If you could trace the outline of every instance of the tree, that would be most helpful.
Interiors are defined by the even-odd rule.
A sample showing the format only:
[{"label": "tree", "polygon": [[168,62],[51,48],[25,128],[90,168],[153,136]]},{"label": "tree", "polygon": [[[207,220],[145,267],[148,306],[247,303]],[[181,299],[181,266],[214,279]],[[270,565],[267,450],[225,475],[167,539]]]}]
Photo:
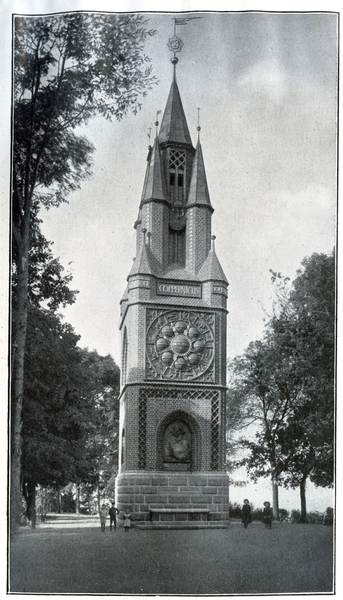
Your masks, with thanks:
[{"label": "tree", "polygon": [[[120,370],[110,355],[103,357],[94,351],[83,350],[83,365],[89,377],[89,388],[92,394],[95,411],[91,429],[88,435],[85,447],[86,453],[92,457],[92,479],[97,488],[98,502],[99,508],[101,495],[113,497],[114,489],[114,479],[117,473],[118,461],[119,415]],[[79,483],[89,482],[91,478],[87,477],[80,478]]]},{"label": "tree", "polygon": [[279,442],[283,450],[288,451],[290,444],[297,448],[287,466],[287,473],[284,479],[285,484],[294,487],[300,486],[301,510],[301,520],[306,521],[306,502],[305,491],[307,478],[317,485],[326,487],[333,485],[334,473],[335,360],[335,257],[333,252],[331,255],[315,254],[304,260],[293,284],[287,312],[283,311],[278,318],[273,320],[274,331],[282,341],[285,350],[292,358],[303,381],[302,403],[285,429],[280,432]]},{"label": "tree", "polygon": [[[63,324],[58,316],[50,311],[32,307],[29,312],[23,409],[22,444],[22,487],[28,515],[34,512],[36,486],[51,487],[58,491],[69,483],[88,484],[93,487],[98,486],[99,472],[99,446],[102,451],[100,457],[107,455],[109,466],[111,453],[116,458],[118,409],[119,369],[110,356],[102,357],[95,352],[80,349],[77,345],[79,339],[69,324]],[[95,450],[93,442],[95,437],[99,443]]]},{"label": "tree", "polygon": [[155,33],[146,29],[146,21],[141,15],[125,14],[104,14],[69,13],[42,17],[15,17],[14,60],[14,104],[12,214],[13,252],[16,263],[16,303],[12,339],[15,350],[12,354],[11,445],[11,525],[18,524],[20,509],[20,473],[22,406],[23,401],[25,348],[29,299],[29,253],[32,224],[39,208],[57,206],[90,175],[91,155],[94,149],[87,139],[76,133],[78,127],[97,114],[120,119],[129,108],[135,112],[140,106],[140,97],[144,97],[155,81],[152,76],[148,58],[143,53],[145,38]]},{"label": "tree", "polygon": [[278,342],[274,337],[271,332],[267,331],[263,340],[254,342],[249,345],[244,355],[233,360],[230,366],[229,387],[228,395],[229,405],[234,404],[241,415],[241,425],[252,426],[254,433],[253,439],[248,437],[240,439],[240,446],[248,451],[248,455],[239,461],[239,465],[245,465],[254,482],[261,476],[271,476],[273,489],[273,509],[274,517],[278,519],[278,484],[285,465],[285,457],[280,448],[278,441],[279,432],[293,415],[301,397],[302,383],[294,373],[293,366],[283,354]]},{"label": "tree", "polygon": [[[29,304],[38,307],[45,307],[53,311],[65,306],[73,304],[76,300],[77,290],[71,290],[69,286],[73,278],[71,273],[66,273],[58,258],[54,257],[51,247],[53,243],[46,240],[41,231],[40,225],[43,221],[37,217],[37,205],[33,206],[31,221],[31,231],[28,255],[28,298]],[[17,311],[18,279],[17,265],[18,263],[17,256],[17,247],[13,244],[12,259],[12,275],[11,279],[12,289],[12,317],[16,317]]]},{"label": "tree", "polygon": [[[235,404],[243,419],[263,423],[255,434],[255,440],[248,439],[242,440],[242,445],[250,451],[243,461],[253,478],[271,474],[275,481],[287,486],[300,488],[302,520],[306,521],[306,481],[309,477],[316,485],[331,486],[333,481],[334,431],[335,326],[335,262],[334,253],[330,256],[315,254],[304,260],[287,298],[283,292],[278,308],[268,322],[263,340],[250,345],[244,356],[234,361],[231,366],[232,373],[230,402]],[[272,276],[280,287],[287,280],[272,272]]]},{"label": "tree", "polygon": [[77,346],[78,338],[70,326],[62,324],[58,316],[49,311],[31,306],[29,310],[27,340],[25,358],[26,367],[25,372],[22,418],[22,438],[21,477],[23,494],[26,501],[28,514],[34,514],[36,485],[51,486],[58,489],[77,477],[78,471],[83,470],[85,458],[83,452],[94,408],[87,389],[87,375],[83,372],[80,351]]}]

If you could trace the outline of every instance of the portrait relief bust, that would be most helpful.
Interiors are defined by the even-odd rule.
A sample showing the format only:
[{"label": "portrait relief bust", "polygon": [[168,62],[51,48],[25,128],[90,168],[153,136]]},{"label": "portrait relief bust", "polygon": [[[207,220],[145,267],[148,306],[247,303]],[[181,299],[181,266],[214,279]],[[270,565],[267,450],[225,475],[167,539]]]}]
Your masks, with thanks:
[{"label": "portrait relief bust", "polygon": [[191,432],[182,420],[176,420],[167,426],[164,434],[163,445],[163,458],[164,462],[175,463],[190,463],[191,459]]}]

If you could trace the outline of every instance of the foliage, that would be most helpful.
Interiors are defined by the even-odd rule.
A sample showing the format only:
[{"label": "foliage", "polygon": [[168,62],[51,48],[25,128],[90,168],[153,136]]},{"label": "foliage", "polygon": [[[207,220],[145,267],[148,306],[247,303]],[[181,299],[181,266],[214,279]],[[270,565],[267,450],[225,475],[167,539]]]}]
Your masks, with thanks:
[{"label": "foliage", "polygon": [[243,356],[233,360],[229,366],[228,416],[234,415],[234,431],[246,426],[255,428],[253,437],[241,438],[240,445],[247,452],[238,465],[245,465],[254,481],[261,476],[272,475],[273,479],[287,487],[300,487],[302,510],[302,518],[306,519],[305,487],[308,476],[316,485],[331,486],[333,481],[334,431],[335,322],[335,254],[329,256],[315,254],[304,260],[286,300],[285,293],[287,282],[280,274],[272,273],[272,277],[282,289],[280,307],[269,320],[262,340],[251,343]]},{"label": "foliage", "polygon": [[[99,474],[99,446],[106,447],[108,455],[116,455],[115,448],[117,437],[115,431],[115,421],[118,415],[115,405],[118,395],[119,370],[110,356],[100,357],[95,353],[80,349],[77,345],[78,339],[70,325],[62,324],[59,317],[50,311],[31,307],[29,312],[24,397],[22,416],[23,420],[22,431],[23,442],[22,463],[22,473],[23,489],[28,505],[34,504],[34,489],[37,484],[58,490],[71,481],[77,483],[83,482],[90,484],[93,489],[98,484]],[[105,423],[108,424],[107,437],[104,439]],[[98,438],[98,445],[94,448],[94,438]],[[112,465],[108,459],[107,463],[110,469]]]},{"label": "foliage", "polygon": [[98,114],[119,119],[131,108],[135,113],[141,106],[139,98],[144,96],[156,80],[151,74],[150,60],[143,53],[144,42],[148,36],[152,36],[155,32],[145,28],[147,21],[141,15],[127,14],[83,13],[79,12],[45,16],[15,17],[14,64],[14,217],[15,227],[20,229],[21,211],[26,209],[26,195],[37,191],[40,202],[47,207],[58,204],[89,175],[90,155],[94,148],[84,137],[75,135],[75,129]]},{"label": "foliage", "polygon": [[242,514],[242,510],[241,505],[236,502],[232,504],[233,503],[229,502],[229,517],[232,518],[241,519]]},{"label": "foliage", "polygon": [[[69,305],[74,303],[78,292],[74,290],[70,290],[69,286],[72,280],[72,273],[64,274],[65,269],[58,260],[60,259],[54,257],[51,248],[53,243],[46,240],[41,231],[40,225],[43,221],[37,217],[37,202],[32,212],[32,217],[30,241],[28,257],[29,262],[28,267],[28,297],[30,304],[37,307],[48,308],[54,311],[63,306]],[[14,244],[12,255],[12,301],[15,315],[16,310],[18,289],[17,252],[17,248]]]},{"label": "foliage", "polygon": [[[13,306],[12,356],[11,437],[11,525],[16,528],[21,512],[21,437],[25,368],[25,354],[29,301],[35,302],[52,293],[49,288],[54,288],[53,297],[57,296],[57,288],[62,293],[56,304],[74,301],[73,292],[67,293],[63,283],[68,284],[68,276],[62,276],[60,262],[43,260],[45,264],[44,281],[48,289],[30,287],[30,277],[34,279],[35,259],[34,229],[38,212],[43,207],[57,206],[90,175],[92,147],[79,128],[96,115],[120,119],[129,110],[136,112],[140,107],[140,100],[156,81],[152,75],[148,57],[143,54],[144,41],[156,32],[146,29],[146,20],[142,15],[128,14],[83,13],[79,12],[42,16],[16,16],[14,20],[13,145],[12,221],[15,299]],[[45,254],[50,253],[45,241],[41,237],[37,244]]]},{"label": "foliage", "polygon": [[280,508],[279,511],[279,520],[282,522],[289,522],[290,517],[289,516],[289,511],[285,509]]},{"label": "foliage", "polygon": [[63,486],[70,480],[77,478],[79,472],[83,473],[85,457],[83,452],[85,441],[94,412],[92,401],[87,388],[88,378],[82,367],[81,353],[77,347],[78,338],[69,325],[63,325],[56,314],[30,306],[26,352],[26,362],[24,396],[22,416],[23,421],[22,430],[23,443],[22,462],[22,478],[24,487],[29,482],[39,483],[44,486]]},{"label": "foliage", "polygon": [[83,364],[93,384],[94,417],[91,430],[86,441],[85,451],[92,459],[92,465],[91,478],[81,479],[80,483],[93,481],[93,490],[96,485],[98,492],[98,505],[101,499],[114,499],[114,479],[117,473],[118,459],[119,415],[119,396],[120,374],[119,368],[114,362],[111,356],[102,357],[96,352],[83,351]]},{"label": "foliage", "polygon": [[332,507],[327,507],[327,508],[325,512],[323,524],[326,525],[333,525],[334,516],[334,512]]},{"label": "foliage", "polygon": [[282,341],[283,347],[295,365],[299,376],[303,382],[302,402],[280,437],[280,443],[284,449],[292,442],[296,449],[288,466],[289,475],[285,482],[295,488],[301,476],[307,473],[315,485],[332,486],[334,474],[334,414],[335,410],[334,399],[335,373],[335,258],[333,253],[329,256],[316,254],[303,261],[303,269],[299,271],[290,296],[291,313],[272,322],[276,334]]},{"label": "foliage", "polygon": [[240,445],[249,451],[249,455],[241,460],[240,464],[246,465],[251,476],[255,482],[259,476],[267,476],[273,474],[277,479],[282,471],[284,458],[281,454],[278,442],[278,433],[293,413],[299,401],[302,388],[302,382],[295,378],[292,365],[283,354],[278,340],[268,331],[262,340],[251,343],[244,355],[233,360],[230,366],[229,391],[229,403],[235,404],[239,411],[241,425],[254,425],[257,429],[253,440],[246,438],[240,439]]},{"label": "foliage", "polygon": [[76,500],[75,500],[73,492],[70,490],[61,494],[61,512],[66,513],[75,513],[76,511]]}]

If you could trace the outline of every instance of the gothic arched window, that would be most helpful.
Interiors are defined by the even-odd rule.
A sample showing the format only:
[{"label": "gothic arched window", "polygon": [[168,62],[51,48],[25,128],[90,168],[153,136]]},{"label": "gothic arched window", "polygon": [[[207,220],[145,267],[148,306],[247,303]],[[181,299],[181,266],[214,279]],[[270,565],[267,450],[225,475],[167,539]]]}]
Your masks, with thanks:
[{"label": "gothic arched window", "polygon": [[173,230],[170,226],[169,231],[169,264],[177,263],[182,266],[186,265],[185,264],[185,228],[179,231]]},{"label": "gothic arched window", "polygon": [[185,152],[179,151],[180,150],[169,149],[169,190],[171,203],[175,206],[183,206],[184,202],[184,191],[185,173],[186,157]]}]

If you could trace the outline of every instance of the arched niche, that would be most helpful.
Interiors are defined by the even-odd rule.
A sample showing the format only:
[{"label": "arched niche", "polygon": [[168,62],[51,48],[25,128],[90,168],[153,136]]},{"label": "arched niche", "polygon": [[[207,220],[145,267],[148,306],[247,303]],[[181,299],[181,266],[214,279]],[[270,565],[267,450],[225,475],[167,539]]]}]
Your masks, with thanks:
[{"label": "arched niche", "polygon": [[170,413],[162,420],[157,429],[156,466],[158,470],[171,471],[196,471],[201,469],[201,434],[199,425],[194,417],[185,411],[178,410]]}]

